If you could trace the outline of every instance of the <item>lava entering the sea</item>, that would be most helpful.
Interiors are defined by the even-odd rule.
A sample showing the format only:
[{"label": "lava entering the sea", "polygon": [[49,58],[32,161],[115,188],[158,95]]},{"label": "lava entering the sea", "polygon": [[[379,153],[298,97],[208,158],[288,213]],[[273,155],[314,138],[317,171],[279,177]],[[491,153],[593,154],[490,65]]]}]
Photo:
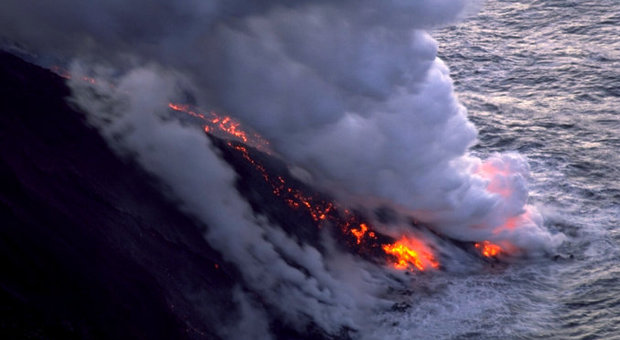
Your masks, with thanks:
[{"label": "lava entering the sea", "polygon": [[[229,116],[221,115],[211,111],[207,113],[201,112],[189,105],[170,102],[167,107],[171,110],[184,113],[201,120],[204,132],[228,140],[225,145],[241,154],[242,158],[254,168],[271,188],[273,194],[281,199],[292,209],[305,211],[319,228],[328,225],[334,227],[347,239],[348,246],[361,254],[370,254],[380,250],[392,268],[409,271],[425,271],[429,269],[438,269],[441,265],[432,250],[425,242],[410,235],[401,237],[397,240],[374,230],[370,223],[362,219],[360,214],[354,212],[316,194],[310,194],[299,188],[288,184],[283,176],[270,176],[265,166],[251,157],[248,145],[270,155],[269,142],[257,133],[251,133],[241,128],[241,123]],[[496,174],[505,174],[503,169],[498,169],[489,164],[484,164],[479,171],[480,175],[490,179],[488,191],[501,195],[510,195],[508,190],[493,180]],[[484,257],[495,257],[505,251],[499,246],[486,241],[474,244]],[[51,70],[65,79],[72,79],[71,74],[62,68],[55,66]],[[94,78],[83,76],[82,80],[91,84],[97,83]],[[507,221],[506,227],[511,227],[512,221]]]},{"label": "lava entering the sea", "polygon": [[393,267],[397,269],[405,269],[412,270],[411,265],[421,271],[423,271],[428,268],[439,268],[439,264],[432,252],[426,245],[419,240],[404,236],[393,244],[382,245],[385,252],[392,255],[396,258],[396,262],[393,263]]},{"label": "lava entering the sea", "polygon": [[484,242],[475,243],[475,248],[479,250],[482,255],[489,258],[498,256],[499,254],[503,252],[501,247],[488,241],[482,241]]},{"label": "lava entering the sea", "polygon": [[426,245],[423,241],[410,236],[396,240],[373,229],[372,225],[359,214],[317,194],[311,194],[296,186],[288,183],[283,176],[269,174],[265,166],[253,158],[248,147],[238,142],[229,141],[225,143],[230,149],[239,152],[242,159],[249,163],[252,167],[269,186],[273,195],[279,198],[291,209],[305,211],[318,228],[331,227],[343,236],[347,247],[361,255],[382,253],[385,258],[393,268],[401,270],[420,271],[439,268],[439,263],[430,247]]}]

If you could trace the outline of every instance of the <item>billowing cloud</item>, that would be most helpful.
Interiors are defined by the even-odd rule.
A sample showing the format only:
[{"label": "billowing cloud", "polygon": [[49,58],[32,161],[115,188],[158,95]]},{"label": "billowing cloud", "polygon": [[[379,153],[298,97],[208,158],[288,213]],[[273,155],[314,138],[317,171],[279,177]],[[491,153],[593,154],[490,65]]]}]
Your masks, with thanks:
[{"label": "billowing cloud", "polygon": [[[359,315],[380,304],[372,271],[357,263],[354,267],[357,275],[370,281],[357,286],[344,283],[327,255],[289,239],[281,230],[252,215],[247,203],[234,191],[234,174],[211,148],[203,133],[162,117],[168,100],[184,96],[202,107],[226,112],[263,135],[288,163],[310,172],[314,184],[334,193],[344,201],[388,204],[452,237],[467,241],[490,240],[533,251],[547,248],[555,239],[543,228],[540,215],[527,204],[527,162],[516,154],[496,155],[484,161],[470,155],[467,149],[476,142],[476,131],[455,96],[447,65],[437,58],[437,43],[429,36],[428,29],[460,19],[478,3],[466,0],[258,1],[230,0],[130,1],[87,2],[71,0],[40,2],[5,0],[0,7],[0,30],[2,38],[42,54],[80,60],[90,72],[93,65],[106,65],[98,79],[109,79],[115,86],[72,84],[75,101],[88,112],[91,121],[120,153],[133,155],[141,165],[168,185],[171,193],[181,201],[185,209],[211,226],[205,238],[229,260],[240,267],[249,288],[260,293],[274,306],[286,299],[289,310],[279,310],[291,324],[313,322],[333,333],[340,327],[363,328]],[[241,293],[237,296],[244,311],[252,311],[255,305]],[[248,329],[264,330],[264,323],[247,324]]]}]

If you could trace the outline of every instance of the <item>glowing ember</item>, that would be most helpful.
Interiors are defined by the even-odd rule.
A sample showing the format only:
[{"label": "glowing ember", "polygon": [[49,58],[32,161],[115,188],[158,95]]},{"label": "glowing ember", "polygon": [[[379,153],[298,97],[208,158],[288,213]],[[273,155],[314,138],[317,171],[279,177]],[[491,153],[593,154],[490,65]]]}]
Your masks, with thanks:
[{"label": "glowing ember", "polygon": [[71,74],[65,69],[55,65],[51,67],[51,70],[59,76],[66,79],[71,79]]},{"label": "glowing ember", "polygon": [[194,111],[189,105],[181,104],[169,103],[168,107],[173,110],[182,112],[201,119],[207,123],[204,128],[206,132],[210,132],[214,129],[224,132],[246,143],[249,141],[246,133],[240,129],[240,123],[227,116],[221,116],[213,112],[209,112],[209,118],[205,114]]},{"label": "glowing ember", "polygon": [[[292,209],[303,209],[307,211],[312,219],[321,226],[323,222],[328,222],[337,227],[343,234],[354,236],[356,245],[361,249],[372,247],[379,247],[377,234],[373,231],[368,223],[362,222],[351,210],[339,208],[335,203],[323,200],[317,197],[303,193],[300,189],[287,185],[286,181],[281,175],[275,178],[269,175],[263,165],[252,159],[246,147],[228,142],[229,146],[242,153],[243,158],[247,160],[260,173],[267,183],[271,185],[273,194],[282,198]],[[392,264],[395,269],[412,271],[416,269],[421,271],[431,268],[438,268],[439,264],[432,252],[422,241],[407,237],[403,237],[399,241],[392,243],[381,243],[381,249],[394,260]],[[390,238],[383,237],[384,242]]]},{"label": "glowing ember", "polygon": [[[73,78],[71,74],[65,69],[59,66],[55,66],[57,65],[51,67],[51,71],[55,73],[59,76],[65,79],[71,79]],[[94,78],[86,76],[84,76],[80,79],[91,84],[95,84],[97,82]]]},{"label": "glowing ember", "polygon": [[503,252],[501,247],[488,241],[484,241],[480,243],[475,243],[475,247],[480,251],[483,256],[488,257],[494,257],[498,255],[502,252]]},{"label": "glowing ember", "polygon": [[428,269],[428,267],[434,268],[438,268],[439,264],[432,253],[425,244],[418,240],[405,237],[403,237],[393,244],[387,244],[382,247],[386,253],[394,256],[395,260],[392,265],[397,269],[414,271],[414,267],[421,271]]},{"label": "glowing ember", "polygon": [[231,142],[227,142],[229,146],[242,153],[243,158],[251,164],[261,175],[266,182],[271,185],[273,194],[277,196],[283,197],[288,206],[295,209],[303,208],[307,211],[315,222],[319,222],[327,219],[330,214],[334,209],[334,203],[323,201],[309,195],[304,194],[301,190],[287,186],[283,177],[279,176],[276,178],[271,177],[263,165],[251,158],[248,149],[241,145],[236,145]]},{"label": "glowing ember", "polygon": [[268,153],[268,141],[263,138],[259,135],[255,133],[251,134],[241,129],[239,122],[229,116],[220,115],[214,112],[204,113],[198,112],[189,105],[185,104],[169,103],[168,107],[173,110],[178,112],[182,112],[197,118],[203,120],[205,124],[203,128],[206,133],[217,133],[223,136],[232,137],[238,140],[256,147]]},{"label": "glowing ember", "polygon": [[[197,111],[187,104],[169,103],[168,107],[173,110],[178,112],[182,112],[202,120],[206,123],[203,128],[206,133],[218,133],[223,136],[232,137],[245,143],[256,147],[269,154],[268,146],[269,142],[256,133],[251,135],[245,131],[241,130],[239,122],[228,116],[223,116],[213,112],[206,114]],[[65,69],[58,66],[52,66],[51,70],[61,77],[67,79],[73,79],[72,75]],[[97,83],[94,78],[83,76],[82,80],[91,84]]]},{"label": "glowing ember", "polygon": [[356,237],[356,240],[357,244],[360,244],[363,237],[366,232],[367,232],[368,228],[366,224],[365,223],[361,223],[360,225],[360,229],[351,229],[351,233]]},{"label": "glowing ember", "polygon": [[195,112],[191,110],[191,109],[190,105],[169,103],[168,107],[173,110],[183,112],[192,116],[205,120],[207,120],[206,116],[204,114]]},{"label": "glowing ember", "polygon": [[[252,159],[246,147],[228,142],[229,146],[242,153],[243,158],[251,164],[261,174],[265,181],[271,185],[273,194],[280,197],[293,209],[304,209],[309,213],[311,218],[321,226],[322,222],[326,221],[336,225],[343,234],[355,236],[355,243],[359,248],[377,246],[377,235],[370,227],[368,223],[360,221],[354,213],[347,209],[339,208],[335,203],[323,200],[311,195],[303,193],[300,189],[288,186],[285,179],[281,176],[274,178],[269,175],[263,165]],[[412,238],[404,237],[393,243],[387,243],[381,244],[381,249],[388,255],[393,258],[392,266],[397,269],[414,271],[418,270],[423,271],[429,268],[438,268],[439,264],[432,252],[422,241]]]},{"label": "glowing ember", "polygon": [[[247,147],[233,142],[227,142],[228,146],[241,153],[243,158],[257,170],[265,181],[271,186],[273,194],[282,198],[291,209],[305,209],[311,218],[321,227],[325,222],[337,227],[343,234],[355,239],[355,243],[362,254],[364,248],[373,249],[381,249],[390,257],[394,259],[393,268],[413,271],[417,269],[421,271],[431,268],[438,268],[439,264],[430,250],[423,242],[412,238],[404,237],[393,243],[385,243],[393,240],[383,235],[379,237],[371,228],[369,224],[360,220],[358,216],[348,209],[342,209],[333,202],[324,200],[316,195],[307,194],[297,188],[287,185],[286,180],[281,176],[270,176],[265,167],[251,157]],[[197,111],[187,104],[169,103],[168,108],[175,111],[184,113],[204,121],[203,128],[205,132],[235,139],[269,154],[268,141],[255,133],[251,134],[241,129],[239,122],[228,116],[218,114],[214,112],[205,113]],[[56,66],[51,69],[60,76],[66,79],[72,79],[71,74],[62,68]],[[83,81],[94,84],[96,79],[88,77],[81,77]],[[214,268],[219,269],[219,265],[215,263]],[[482,171],[488,170],[484,167]]]}]

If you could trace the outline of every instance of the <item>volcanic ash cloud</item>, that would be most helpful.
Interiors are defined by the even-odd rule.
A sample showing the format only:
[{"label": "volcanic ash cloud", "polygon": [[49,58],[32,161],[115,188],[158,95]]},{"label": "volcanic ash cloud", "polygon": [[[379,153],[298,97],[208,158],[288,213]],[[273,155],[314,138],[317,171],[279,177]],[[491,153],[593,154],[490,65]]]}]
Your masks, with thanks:
[{"label": "volcanic ash cloud", "polygon": [[[234,172],[218,157],[201,131],[188,129],[164,114],[169,101],[192,97],[197,105],[229,114],[263,135],[287,162],[310,172],[316,185],[334,191],[344,202],[355,201],[388,203],[452,237],[468,241],[486,240],[517,249],[540,252],[559,240],[543,228],[540,214],[527,204],[527,162],[517,154],[497,154],[484,161],[468,154],[477,134],[463,106],[456,99],[447,66],[437,58],[437,45],[427,30],[458,20],[476,3],[464,0],[261,1],[228,0],[124,1],[87,2],[71,0],[38,3],[35,9],[26,1],[6,0],[0,6],[0,30],[2,38],[44,55],[78,59],[90,71],[93,65],[106,65],[96,73],[97,85],[72,81],[73,100],[88,112],[89,118],[118,152],[130,156],[164,183],[186,210],[210,226],[205,238],[241,271],[243,289],[259,293],[268,309],[300,329],[311,322],[334,334],[343,326],[357,330],[376,326],[368,321],[385,302],[378,296],[387,279],[377,267],[351,258],[326,255],[285,235],[283,231],[252,215],[250,207],[234,189]],[[239,290],[236,295],[245,327],[223,330],[227,335],[234,331],[269,337],[263,307]],[[346,277],[363,278],[353,282]]]},{"label": "volcanic ash cloud", "polygon": [[224,24],[212,29],[208,45],[217,47],[205,60],[205,73],[197,82],[210,89],[211,98],[203,98],[206,104],[225,108],[266,136],[287,160],[310,171],[319,185],[334,191],[346,199],[368,201],[369,197],[395,205],[452,237],[469,241],[486,239],[529,250],[541,250],[553,242],[553,238],[541,227],[542,219],[533,207],[527,206],[527,162],[516,154],[496,155],[486,162],[469,155],[467,150],[476,141],[476,130],[468,120],[465,108],[456,101],[448,69],[437,57],[437,44],[424,29],[454,19],[460,14],[454,8],[464,9],[465,2],[445,1],[430,7],[425,3],[386,2],[379,5],[371,1],[351,7],[348,3],[303,5],[292,7],[276,7],[259,15],[248,16],[231,25]]},{"label": "volcanic ash cloud", "polygon": [[170,73],[179,75],[193,85],[185,89],[202,107],[220,110],[234,116],[269,139],[274,149],[290,163],[308,170],[318,185],[332,190],[344,199],[389,202],[452,237],[470,241],[486,239],[513,245],[520,249],[539,250],[553,243],[555,239],[542,228],[542,219],[533,207],[527,207],[527,163],[518,155],[497,155],[486,161],[470,156],[467,149],[476,141],[476,130],[468,120],[466,110],[456,100],[447,67],[437,57],[437,43],[426,33],[429,29],[458,20],[477,5],[477,1],[455,0],[417,1],[198,1],[154,2],[148,1],[87,3],[65,0],[39,4],[35,10],[22,1],[8,0],[3,3],[0,24],[4,37],[37,51],[111,65],[117,74],[128,72],[135,66],[151,63]]}]

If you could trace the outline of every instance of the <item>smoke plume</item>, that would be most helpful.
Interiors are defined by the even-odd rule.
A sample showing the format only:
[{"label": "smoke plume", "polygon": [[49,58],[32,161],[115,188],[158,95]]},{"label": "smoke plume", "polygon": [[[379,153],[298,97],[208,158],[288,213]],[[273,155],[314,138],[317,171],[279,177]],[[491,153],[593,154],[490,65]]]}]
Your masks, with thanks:
[{"label": "smoke plume", "polygon": [[[345,202],[388,204],[451,237],[466,241],[488,240],[528,252],[542,251],[558,240],[543,228],[541,215],[527,203],[527,162],[517,154],[497,154],[484,161],[467,153],[478,133],[456,98],[447,66],[437,57],[437,45],[427,30],[461,19],[477,7],[477,1],[458,0],[266,1],[229,0],[131,1],[88,2],[71,0],[33,3],[29,1],[5,0],[0,7],[0,31],[4,40],[48,56],[77,60],[100,79],[109,79],[115,86],[72,84],[75,101],[89,113],[90,120],[119,152],[135,157],[143,167],[162,180],[187,211],[211,226],[205,238],[240,268],[251,290],[261,293],[273,307],[284,300],[291,310],[279,312],[291,323],[305,324],[311,321],[332,333],[340,327],[363,328],[362,315],[380,304],[375,275],[358,262],[356,275],[367,279],[354,288],[343,283],[328,255],[289,239],[281,230],[252,215],[248,205],[233,188],[233,173],[212,149],[204,135],[164,116],[168,100],[183,97],[193,99],[198,106],[230,114],[268,139],[273,149],[291,165],[309,171],[314,184],[331,191]],[[248,311],[256,307],[239,292],[242,309]],[[247,324],[248,329],[265,330],[264,324]],[[97,71],[92,65],[105,65]]]},{"label": "smoke plume", "polygon": [[[336,334],[344,327],[355,330],[364,329],[363,319],[375,308],[385,308],[389,304],[376,297],[382,290],[380,282],[386,283],[385,275],[374,267],[340,255],[322,254],[313,247],[301,245],[280,229],[253,215],[251,208],[234,188],[234,173],[218,156],[201,130],[182,125],[166,116],[166,102],[178,92],[178,77],[152,66],[135,69],[124,76],[112,86],[99,81],[94,84],[82,81],[80,76],[69,81],[74,93],[74,102],[88,112],[89,123],[97,127],[110,144],[118,153],[135,159],[139,164],[166,184],[170,195],[180,199],[182,209],[204,221],[209,226],[205,236],[211,245],[222,253],[225,259],[239,267],[247,288],[260,295],[268,306],[258,306],[238,288],[234,291],[242,315],[239,324],[221,329],[224,338],[244,338],[248,337],[269,338],[268,325],[262,307],[271,310],[278,318],[301,330],[312,322],[326,332]],[[77,64],[73,69],[73,74],[80,74],[82,68]],[[347,270],[343,270],[342,261],[348,261]],[[97,78],[106,77],[104,70]]]}]

